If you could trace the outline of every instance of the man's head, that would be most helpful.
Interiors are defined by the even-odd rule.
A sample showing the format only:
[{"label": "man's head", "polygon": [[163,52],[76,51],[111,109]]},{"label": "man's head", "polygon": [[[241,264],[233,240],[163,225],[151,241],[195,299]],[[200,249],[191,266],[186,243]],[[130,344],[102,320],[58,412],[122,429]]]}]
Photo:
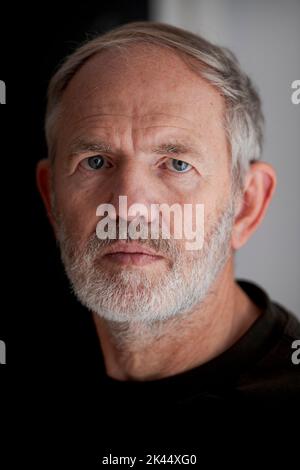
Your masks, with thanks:
[{"label": "man's head", "polygon": [[[59,242],[66,271],[81,302],[93,311],[111,321],[150,321],[168,318],[188,311],[203,301],[230,261],[232,252],[246,242],[261,220],[271,197],[275,183],[274,171],[267,164],[253,162],[260,157],[262,141],[262,117],[259,99],[250,82],[230,53],[196,36],[173,27],[150,23],[136,23],[117,29],[86,44],[69,57],[52,79],[49,89],[46,129],[50,158],[38,165],[38,183]],[[96,209],[101,204],[111,204],[118,208],[118,197],[127,196],[128,206],[138,203],[147,208],[154,204],[204,205],[204,242],[202,250],[189,252],[184,247],[184,238],[178,241],[173,236],[168,240],[147,238],[134,245],[128,235],[129,243],[98,239],[95,234],[98,220]],[[152,220],[140,214],[124,214],[117,210],[116,224],[125,219],[126,224],[137,217],[141,227],[149,224]],[[128,254],[128,250],[145,254]]]}]

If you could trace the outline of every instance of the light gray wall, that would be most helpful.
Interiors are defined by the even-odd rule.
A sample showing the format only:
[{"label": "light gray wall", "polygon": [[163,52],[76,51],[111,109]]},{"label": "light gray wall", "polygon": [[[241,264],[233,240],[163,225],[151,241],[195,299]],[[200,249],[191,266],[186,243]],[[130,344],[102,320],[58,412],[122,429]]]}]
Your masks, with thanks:
[{"label": "light gray wall", "polygon": [[151,6],[151,19],[176,25],[202,35],[212,41],[230,48],[238,57],[242,66],[255,82],[262,97],[266,123],[266,139],[263,159],[273,164],[278,174],[278,188],[266,218],[257,232],[244,248],[238,253],[236,263],[237,276],[255,281],[264,287],[273,298],[292,310],[300,317],[300,151],[300,106],[291,103],[291,83],[300,77],[300,0],[153,0]]}]

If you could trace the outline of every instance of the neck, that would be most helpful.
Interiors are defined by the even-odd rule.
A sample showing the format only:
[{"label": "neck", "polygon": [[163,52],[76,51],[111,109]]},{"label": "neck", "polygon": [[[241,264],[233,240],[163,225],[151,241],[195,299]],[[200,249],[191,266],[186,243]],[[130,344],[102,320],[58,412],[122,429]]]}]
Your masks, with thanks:
[{"label": "neck", "polygon": [[106,321],[97,315],[93,315],[102,350],[107,374],[113,378],[120,380],[154,380],[176,374],[200,365],[219,355],[227,349],[241,337],[258,317],[259,313],[257,308],[234,281],[232,260],[230,260],[218,277],[204,302],[189,313],[161,322],[149,325],[134,324],[113,324]]}]

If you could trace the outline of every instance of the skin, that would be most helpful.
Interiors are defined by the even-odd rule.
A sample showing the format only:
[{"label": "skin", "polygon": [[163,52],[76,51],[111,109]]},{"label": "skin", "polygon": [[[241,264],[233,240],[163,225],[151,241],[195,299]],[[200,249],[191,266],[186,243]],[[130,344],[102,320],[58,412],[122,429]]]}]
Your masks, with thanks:
[{"label": "skin", "polygon": [[[63,111],[58,125],[56,158],[52,169],[48,160],[40,161],[37,168],[37,183],[55,231],[55,221],[50,202],[50,179],[53,171],[57,207],[82,246],[94,231],[98,220],[95,214],[96,207],[102,203],[111,203],[118,207],[118,195],[128,195],[128,205],[138,202],[148,206],[152,203],[205,203],[205,226],[208,231],[230,194],[230,153],[222,122],[224,111],[224,100],[217,90],[197,75],[175,54],[160,47],[135,45],[125,56],[115,51],[106,51],[91,58],[75,75],[65,90],[62,101]],[[187,317],[183,316],[176,324],[166,322],[164,333],[157,342],[142,342],[132,326],[132,341],[123,348],[116,346],[111,333],[112,326],[95,314],[94,318],[108,375],[120,380],[149,380],[176,374],[206,362],[220,354],[237,341],[259,316],[260,312],[234,281],[233,261],[232,256],[216,280],[211,295]],[[271,166],[262,162],[252,164],[246,176],[243,195],[237,207],[231,242],[232,253],[246,243],[263,219],[276,185],[275,173]],[[83,140],[95,142],[100,140],[111,144],[111,150],[102,153],[112,165],[101,172],[91,174],[82,163],[84,159],[100,152],[79,151],[78,142]],[[175,141],[192,143],[194,150],[183,155],[156,154],[152,149],[163,143]],[[157,262],[138,265],[133,269],[146,269],[156,276],[162,276],[167,266],[167,260],[161,259]],[[168,167],[171,158],[181,159],[192,165],[192,169],[184,174],[175,173]],[[108,264],[107,269],[119,269],[116,262]]]}]

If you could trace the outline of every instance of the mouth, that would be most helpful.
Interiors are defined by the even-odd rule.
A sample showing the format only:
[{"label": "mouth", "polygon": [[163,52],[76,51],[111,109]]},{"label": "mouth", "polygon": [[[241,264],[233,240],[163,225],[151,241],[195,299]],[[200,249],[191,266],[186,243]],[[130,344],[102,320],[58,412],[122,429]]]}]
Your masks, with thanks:
[{"label": "mouth", "polygon": [[163,259],[163,256],[159,255],[155,251],[148,248],[144,247],[138,243],[134,242],[126,243],[128,242],[117,242],[112,246],[104,253],[103,258],[104,259],[115,264],[128,266],[132,265],[137,266],[143,266],[154,263]]}]

